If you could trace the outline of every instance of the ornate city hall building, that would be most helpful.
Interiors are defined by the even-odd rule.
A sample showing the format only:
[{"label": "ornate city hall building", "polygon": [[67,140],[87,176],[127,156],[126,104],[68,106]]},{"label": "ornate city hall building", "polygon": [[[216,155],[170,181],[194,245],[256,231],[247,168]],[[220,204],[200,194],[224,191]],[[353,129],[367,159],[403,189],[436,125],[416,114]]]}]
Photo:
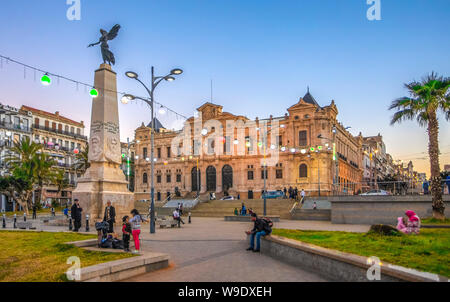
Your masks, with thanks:
[{"label": "ornate city hall building", "polygon": [[[339,193],[353,194],[359,190],[363,172],[362,165],[362,134],[355,137],[337,120],[338,110],[333,100],[329,105],[321,107],[309,92],[288,110],[284,116],[250,120],[244,116],[224,112],[222,106],[207,102],[197,109],[198,116],[189,118],[181,131],[166,130],[156,118],[155,121],[154,154],[155,167],[154,172],[155,196],[156,200],[165,200],[169,193],[184,196],[195,196],[197,192],[204,194],[215,192],[217,198],[227,193],[236,197],[239,193],[241,199],[260,198],[264,188],[264,180],[266,176],[266,190],[270,191],[294,188],[303,189],[311,196],[324,196]],[[150,144],[152,124],[144,125],[135,130],[136,153],[135,162],[135,186],[137,199],[147,199],[150,191]]]}]

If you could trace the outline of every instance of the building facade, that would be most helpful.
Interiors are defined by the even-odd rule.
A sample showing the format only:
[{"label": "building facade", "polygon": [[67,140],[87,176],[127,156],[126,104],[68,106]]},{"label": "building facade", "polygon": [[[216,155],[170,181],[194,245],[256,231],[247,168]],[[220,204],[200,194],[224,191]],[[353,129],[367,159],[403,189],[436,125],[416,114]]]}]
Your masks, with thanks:
[{"label": "building facade", "polygon": [[76,185],[76,179],[81,176],[78,171],[75,170],[74,166],[76,154],[85,149],[87,144],[87,138],[84,134],[85,128],[83,121],[78,122],[63,116],[58,112],[52,113],[27,106],[22,106],[21,110],[25,112],[30,112],[33,118],[32,131],[32,137],[33,141],[43,145],[44,151],[54,159],[58,167],[64,169],[66,178],[71,186],[59,193],[56,187],[50,186],[44,188],[43,197],[44,202],[53,199],[64,199],[69,200],[73,189]]},{"label": "building facade", "polygon": [[[6,105],[0,104],[0,177],[8,175],[8,170],[6,164],[6,159],[12,154],[11,149],[16,141],[20,141],[26,137],[31,139],[32,133],[32,114],[17,108]],[[15,206],[14,202],[4,195],[0,194],[0,210],[11,211]]]},{"label": "building facade", "polygon": [[[190,117],[181,131],[166,130],[159,121],[155,121],[155,195],[157,200],[164,200],[169,193],[178,193],[182,196],[214,192],[218,198],[223,194],[230,194],[248,199],[261,197],[266,179],[266,191],[289,189],[289,187],[303,189],[311,196],[329,195],[336,191],[351,194],[359,191],[362,178],[362,135],[355,137],[337,120],[338,110],[333,100],[329,105],[321,107],[309,92],[288,110],[284,116],[250,120],[244,116],[224,112],[222,106],[210,103],[206,103],[197,109],[198,117]],[[151,125],[138,127],[135,132],[136,169],[135,174],[135,192],[138,198],[148,199],[150,188],[150,153]]]}]

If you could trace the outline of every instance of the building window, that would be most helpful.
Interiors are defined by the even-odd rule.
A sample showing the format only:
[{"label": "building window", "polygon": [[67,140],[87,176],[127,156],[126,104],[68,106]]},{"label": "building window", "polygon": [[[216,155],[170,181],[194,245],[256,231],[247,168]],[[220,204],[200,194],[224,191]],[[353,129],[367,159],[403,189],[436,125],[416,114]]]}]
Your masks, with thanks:
[{"label": "building window", "polygon": [[77,134],[80,135],[81,135],[81,131],[80,128],[77,128]]},{"label": "building window", "polygon": [[181,174],[177,174],[176,177],[176,182],[180,183],[181,181],[181,177],[182,175]]},{"label": "building window", "polygon": [[248,171],[247,173],[248,177],[248,180],[253,180],[254,178],[254,171]]},{"label": "building window", "polygon": [[268,171],[266,166],[266,169],[263,168],[265,167],[262,167],[261,172],[261,179],[265,179],[263,178],[267,179],[268,177]]},{"label": "building window", "polygon": [[54,121],[52,124],[52,129],[55,130],[56,130],[56,124]]},{"label": "building window", "polygon": [[156,175],[156,179],[157,183],[161,183],[161,175]]},{"label": "building window", "polygon": [[70,129],[71,134],[74,134],[74,127],[71,127],[71,131]]},{"label": "building window", "polygon": [[279,135],[277,141],[278,139],[278,146],[282,146],[283,142],[282,137],[282,135]]},{"label": "building window", "polygon": [[39,124],[40,124],[39,118],[35,118],[35,127],[39,128]]},{"label": "building window", "polygon": [[148,182],[148,178],[147,173],[143,173],[143,184],[147,184]]},{"label": "building window", "polygon": [[167,157],[170,158],[171,156],[171,147],[167,147]]},{"label": "building window", "polygon": [[157,158],[161,158],[161,148],[157,148]]},{"label": "building window", "polygon": [[166,183],[171,183],[171,174],[166,174]]},{"label": "building window", "polygon": [[305,131],[300,131],[299,134],[299,146],[307,146],[307,131],[303,130]]},{"label": "building window", "polygon": [[147,149],[145,146],[143,149],[143,155],[144,161],[147,157]]},{"label": "building window", "polygon": [[306,164],[301,164],[299,167],[299,176],[300,178],[304,178],[308,177],[308,174],[307,169],[308,169]]},{"label": "building window", "polygon": [[283,177],[283,170],[281,169],[277,169],[276,172],[276,178],[278,179],[282,179]]}]

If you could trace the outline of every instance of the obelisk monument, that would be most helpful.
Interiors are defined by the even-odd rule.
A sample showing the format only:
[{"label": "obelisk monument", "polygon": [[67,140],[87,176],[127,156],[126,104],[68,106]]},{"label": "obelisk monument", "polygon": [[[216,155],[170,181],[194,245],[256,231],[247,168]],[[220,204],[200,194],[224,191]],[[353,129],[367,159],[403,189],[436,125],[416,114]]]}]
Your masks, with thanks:
[{"label": "obelisk monument", "polygon": [[79,199],[84,214],[89,214],[95,220],[103,217],[103,212],[106,204],[109,200],[115,208],[117,219],[123,215],[129,215],[134,206],[134,196],[127,188],[128,183],[123,172],[120,168],[122,162],[121,157],[118,105],[116,73],[112,69],[110,63],[115,64],[114,55],[109,50],[106,42],[116,37],[121,26],[117,25],[108,33],[102,30],[102,35],[100,39],[102,50],[104,62],[95,72],[94,85],[98,92],[98,96],[92,99],[92,106],[88,157],[90,166],[78,181],[77,187],[73,192],[72,199]]}]

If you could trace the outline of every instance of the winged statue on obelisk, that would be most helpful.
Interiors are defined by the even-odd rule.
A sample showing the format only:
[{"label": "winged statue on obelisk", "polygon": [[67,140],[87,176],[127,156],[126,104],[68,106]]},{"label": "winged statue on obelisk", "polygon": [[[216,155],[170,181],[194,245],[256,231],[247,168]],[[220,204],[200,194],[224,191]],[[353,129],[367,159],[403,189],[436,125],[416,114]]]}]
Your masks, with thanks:
[{"label": "winged statue on obelisk", "polygon": [[113,53],[109,50],[109,46],[107,42],[112,40],[117,37],[119,31],[121,27],[121,26],[117,24],[115,25],[114,25],[112,29],[108,32],[102,29],[100,29],[101,35],[102,35],[97,43],[93,43],[88,45],[88,47],[92,47],[97,45],[101,43],[101,50],[104,63],[106,64],[106,63],[114,65],[115,63],[115,58]]}]

